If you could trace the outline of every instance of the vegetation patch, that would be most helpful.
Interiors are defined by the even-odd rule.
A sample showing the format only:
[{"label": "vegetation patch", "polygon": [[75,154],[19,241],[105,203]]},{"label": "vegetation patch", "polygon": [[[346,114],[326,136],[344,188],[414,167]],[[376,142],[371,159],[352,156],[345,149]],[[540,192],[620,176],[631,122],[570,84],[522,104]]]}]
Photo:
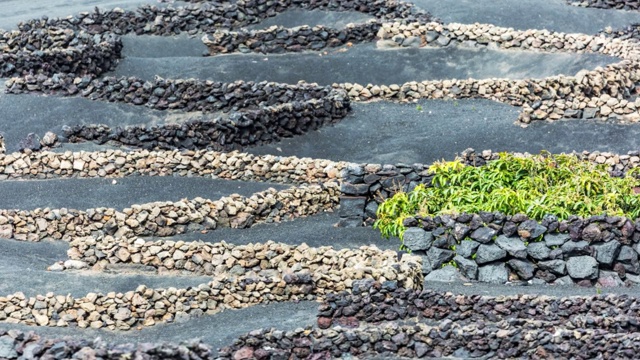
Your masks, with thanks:
[{"label": "vegetation patch", "polygon": [[437,162],[428,168],[433,177],[431,186],[419,185],[411,192],[398,192],[379,206],[375,226],[385,237],[396,236],[402,238],[404,231],[403,220],[410,216],[434,216],[444,214],[491,212],[501,212],[507,215],[522,213],[533,219],[540,220],[547,214],[552,214],[563,220],[572,215],[587,217],[600,214],[623,216],[634,219],[640,216],[640,195],[636,194],[638,182],[636,169],[630,171],[623,177],[611,177],[604,164],[596,164],[580,159],[573,155],[562,154],[556,155],[544,152],[538,155],[523,157],[501,152],[498,159],[478,167],[466,165],[459,160]]}]

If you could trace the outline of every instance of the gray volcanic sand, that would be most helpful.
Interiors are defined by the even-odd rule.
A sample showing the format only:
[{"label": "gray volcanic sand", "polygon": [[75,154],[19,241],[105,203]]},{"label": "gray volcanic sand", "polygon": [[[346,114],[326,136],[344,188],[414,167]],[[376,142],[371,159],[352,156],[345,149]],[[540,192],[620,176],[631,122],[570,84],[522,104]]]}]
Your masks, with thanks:
[{"label": "gray volcanic sand", "polygon": [[328,126],[295,138],[284,139],[278,143],[264,145],[248,149],[250,153],[260,154],[291,155],[368,163],[429,163],[442,159],[453,159],[456,155],[469,147],[477,150],[512,151],[537,153],[544,149],[554,153],[589,150],[610,151],[620,153],[640,149],[640,124],[610,123],[598,120],[564,120],[552,122],[535,122],[524,128],[513,123],[517,120],[519,109],[511,106],[483,99],[467,99],[463,100],[422,100],[417,103],[405,104],[382,102],[352,103],[353,113],[332,126]]},{"label": "gray volcanic sand", "polygon": [[631,24],[640,22],[640,13],[632,11],[586,8],[569,5],[565,0],[428,0],[413,0],[412,2],[419,8],[426,10],[446,23],[454,22],[467,24],[480,23],[489,23],[494,25],[522,30],[531,29],[545,29],[568,33],[578,33],[595,34],[606,27],[621,28]]},{"label": "gray volcanic sand", "polygon": [[[43,16],[47,16],[51,18],[57,17],[62,18],[82,12],[87,11],[91,12],[97,7],[102,10],[108,10],[118,7],[128,10],[135,10],[138,6],[146,4],[154,4],[160,7],[167,5],[156,1],[142,0],[36,0],[0,0],[0,7],[2,11],[0,18],[0,29],[8,30],[15,28],[19,22],[34,19],[39,19]],[[186,5],[186,3],[177,0],[172,6]]]},{"label": "gray volcanic sand", "polygon": [[192,199],[198,197],[214,200],[233,194],[248,196],[269,188],[286,189],[291,186],[261,182],[251,182],[216,179],[201,177],[154,176],[131,176],[117,179],[103,178],[66,178],[42,180],[32,180],[0,181],[0,209],[9,209],[30,210],[38,208],[65,208],[83,210],[89,208],[108,207],[120,210],[129,207],[134,204],[141,204],[159,201],[178,201],[185,198]]},{"label": "gray volcanic sand", "polygon": [[271,81],[295,84],[299,81],[313,82],[323,85],[346,82],[364,84],[399,84],[412,81],[478,78],[507,78],[512,79],[539,78],[562,74],[572,75],[583,69],[591,69],[620,61],[615,58],[597,54],[585,54],[547,53],[452,46],[445,48],[427,48],[377,49],[375,43],[365,43],[347,47],[326,49],[322,52],[311,52],[276,54],[232,54],[207,57],[160,57],[168,52],[169,45],[145,53],[143,57],[126,57],[110,75],[121,76],[136,76],[146,80],[152,80],[157,76],[165,78],[195,78],[226,82],[238,80],[253,81]]},{"label": "gray volcanic sand", "polygon": [[105,294],[112,291],[119,292],[125,292],[134,290],[141,284],[155,288],[179,287],[196,286],[210,281],[210,277],[202,276],[157,276],[149,274],[122,274],[114,275],[103,273],[96,273],[89,271],[75,271],[53,272],[46,271],[47,267],[58,261],[69,259],[66,254],[69,245],[65,242],[42,241],[37,243],[0,239],[0,296],[4,296],[18,292],[22,292],[27,296],[43,295],[50,291],[63,296],[69,294],[75,297],[81,297],[90,292],[99,292]]}]

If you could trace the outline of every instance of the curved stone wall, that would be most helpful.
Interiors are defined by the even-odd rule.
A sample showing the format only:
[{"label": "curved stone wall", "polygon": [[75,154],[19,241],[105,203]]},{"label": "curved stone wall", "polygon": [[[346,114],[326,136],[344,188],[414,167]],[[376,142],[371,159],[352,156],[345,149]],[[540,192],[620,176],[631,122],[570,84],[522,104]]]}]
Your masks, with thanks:
[{"label": "curved stone wall", "polygon": [[[140,326],[152,326],[158,323],[180,321],[215,313],[225,309],[234,309],[275,301],[289,301],[321,299],[329,293],[350,289],[354,280],[369,279],[392,283],[409,288],[421,289],[422,283],[419,259],[407,256],[398,262],[395,251],[381,251],[374,247],[363,247],[358,250],[345,249],[336,251],[328,247],[314,249],[302,244],[296,247],[272,242],[242,246],[234,246],[223,243],[204,245],[196,243],[167,242],[160,245],[149,246],[173,247],[171,259],[176,265],[180,260],[174,260],[179,251],[185,255],[192,244],[204,251],[207,246],[218,254],[208,251],[194,252],[192,256],[201,255],[204,262],[216,263],[215,277],[211,282],[194,287],[184,288],[152,289],[140,284],[136,290],[123,293],[90,293],[81,298],[50,293],[27,298],[21,293],[0,297],[0,321],[42,326],[71,326],[125,330]],[[126,261],[131,261],[136,254],[143,254],[134,252]],[[167,250],[162,250],[157,255],[162,258]],[[123,247],[117,252],[122,256]],[[205,260],[210,254],[212,260]],[[228,269],[234,276],[229,276]]]}]

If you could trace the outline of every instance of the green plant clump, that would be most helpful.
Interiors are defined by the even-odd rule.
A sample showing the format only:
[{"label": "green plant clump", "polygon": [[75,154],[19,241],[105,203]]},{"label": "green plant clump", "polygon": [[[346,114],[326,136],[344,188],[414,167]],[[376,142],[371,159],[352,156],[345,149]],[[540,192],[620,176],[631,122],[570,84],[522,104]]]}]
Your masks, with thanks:
[{"label": "green plant clump", "polygon": [[404,231],[403,220],[409,216],[433,216],[442,214],[475,213],[482,211],[499,212],[509,215],[521,213],[539,221],[547,214],[555,215],[562,220],[573,214],[582,217],[602,214],[624,216],[635,219],[640,216],[640,196],[635,193],[637,168],[628,172],[623,178],[611,177],[603,164],[595,164],[567,154],[553,155],[548,153],[527,157],[520,157],[502,152],[497,159],[479,167],[464,165],[459,159],[449,162],[436,162],[428,169],[433,176],[432,186],[419,185],[410,192],[399,192],[381,204],[377,211],[377,219],[374,225],[385,237],[396,236],[401,238]]}]

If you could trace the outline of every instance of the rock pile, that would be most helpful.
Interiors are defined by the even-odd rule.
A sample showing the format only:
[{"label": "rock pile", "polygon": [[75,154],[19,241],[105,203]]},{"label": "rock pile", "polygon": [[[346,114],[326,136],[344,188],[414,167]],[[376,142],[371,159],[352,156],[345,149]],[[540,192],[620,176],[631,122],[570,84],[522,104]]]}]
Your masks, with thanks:
[{"label": "rock pile", "polygon": [[333,183],[316,185],[305,185],[278,192],[274,188],[245,197],[236,194],[213,201],[208,199],[196,198],[192,200],[185,199],[177,202],[158,202],[132,206],[122,211],[109,208],[98,208],[82,211],[71,209],[38,209],[30,211],[0,209],[0,237],[26,241],[40,241],[46,238],[69,240],[79,237],[100,234],[123,236],[138,236],[142,235],[169,236],[186,232],[221,227],[245,228],[257,223],[277,221],[315,214],[336,208],[339,203],[339,187]]},{"label": "rock pile", "polygon": [[[329,293],[351,289],[353,281],[365,279],[391,283],[408,288],[421,289],[422,283],[419,258],[407,256],[398,261],[395,251],[382,251],[374,247],[363,247],[358,250],[347,249],[335,251],[329,247],[311,248],[303,244],[297,247],[274,243],[235,246],[222,243],[216,244],[169,242],[141,244],[136,240],[131,244],[118,243],[116,253],[112,254],[107,243],[103,248],[93,243],[96,260],[102,251],[109,260],[133,262],[137,259],[159,267],[172,268],[190,263],[203,269],[211,268],[215,278],[210,283],[188,288],[151,289],[143,285],[128,293],[88,294],[80,299],[51,293],[28,298],[19,293],[0,298],[0,321],[43,326],[71,326],[125,330],[138,326],[150,326],[162,322],[179,322],[231,308],[242,308],[266,302],[322,298]],[[91,247],[72,247],[71,253],[85,250],[90,253]]]},{"label": "rock pile", "polygon": [[134,344],[109,344],[99,339],[91,340],[82,339],[77,337],[55,338],[47,338],[39,336],[31,332],[25,333],[15,330],[0,330],[0,359],[23,359],[27,360],[40,359],[100,359],[114,358],[143,359],[154,358],[161,354],[162,358],[170,359],[198,360],[211,358],[211,350],[200,341],[190,341],[178,344],[152,344],[148,343]]}]

